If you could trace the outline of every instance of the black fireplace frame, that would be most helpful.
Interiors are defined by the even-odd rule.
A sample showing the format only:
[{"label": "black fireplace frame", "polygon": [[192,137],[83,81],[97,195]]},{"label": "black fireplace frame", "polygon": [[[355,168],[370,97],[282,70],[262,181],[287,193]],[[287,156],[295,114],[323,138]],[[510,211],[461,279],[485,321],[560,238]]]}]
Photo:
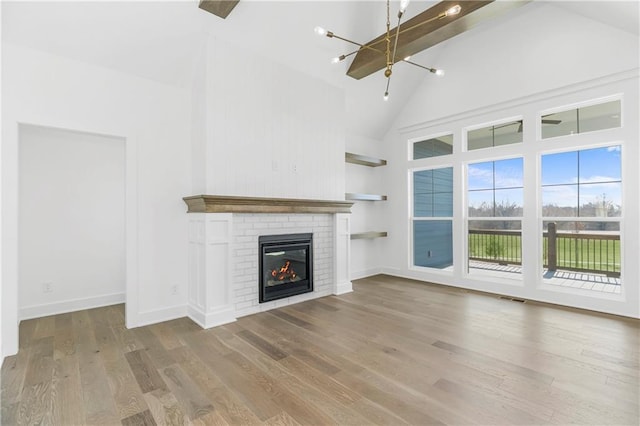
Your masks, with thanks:
[{"label": "black fireplace frame", "polygon": [[[313,233],[300,233],[296,234],[268,235],[259,237],[259,302],[262,303],[280,299],[313,291]],[[307,278],[300,281],[269,287],[265,284],[264,257],[269,250],[291,250],[305,248],[306,254]]]}]

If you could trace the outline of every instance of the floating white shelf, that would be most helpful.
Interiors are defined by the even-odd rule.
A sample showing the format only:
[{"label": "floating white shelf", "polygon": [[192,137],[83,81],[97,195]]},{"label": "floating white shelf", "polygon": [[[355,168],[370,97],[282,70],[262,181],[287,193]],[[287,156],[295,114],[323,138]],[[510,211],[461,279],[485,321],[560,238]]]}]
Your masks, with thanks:
[{"label": "floating white shelf", "polygon": [[363,155],[346,152],[345,155],[345,162],[349,163],[367,166],[372,167],[376,167],[383,166],[387,164],[386,160],[376,158]]},{"label": "floating white shelf", "polygon": [[387,237],[387,232],[383,231],[382,232],[374,231],[371,231],[367,232],[353,233],[349,236],[351,240],[360,239],[371,239],[383,237]]},{"label": "floating white shelf", "polygon": [[[383,159],[347,152],[345,154],[345,162],[348,163],[370,167],[378,167],[387,165],[387,161]],[[345,193],[345,200],[358,201],[383,201],[387,200],[387,195],[358,193]],[[366,232],[360,232],[350,234],[350,240],[367,239],[374,239],[388,236],[386,231],[368,231]]]},{"label": "floating white shelf", "polygon": [[387,200],[387,196],[385,195],[374,194],[352,193],[345,193],[345,200],[366,201],[383,201]]}]

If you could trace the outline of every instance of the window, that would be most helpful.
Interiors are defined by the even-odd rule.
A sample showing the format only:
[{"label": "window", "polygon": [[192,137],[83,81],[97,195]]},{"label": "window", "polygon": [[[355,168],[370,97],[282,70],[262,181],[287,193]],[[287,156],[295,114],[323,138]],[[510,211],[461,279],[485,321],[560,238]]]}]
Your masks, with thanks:
[{"label": "window", "polygon": [[467,134],[467,150],[473,150],[523,142],[523,121],[519,120],[511,122],[468,131]]},{"label": "window", "polygon": [[453,265],[452,225],[453,205],[453,167],[413,171],[413,265],[417,266],[444,269]]},{"label": "window", "polygon": [[638,311],[632,300],[638,292],[640,267],[632,262],[640,229],[636,216],[640,208],[637,158],[640,153],[639,130],[632,122],[637,114],[637,81],[623,73],[616,77],[607,77],[522,98],[513,102],[501,103],[453,115],[404,124],[397,136],[405,141],[397,146],[388,145],[390,150],[401,150],[396,168],[407,169],[393,181],[406,190],[405,201],[397,200],[404,208],[406,219],[400,218],[406,245],[400,247],[405,264],[396,266],[405,275],[433,282],[449,283],[504,294],[527,296],[533,299],[629,315]]},{"label": "window", "polygon": [[449,168],[415,171],[413,175],[414,181],[414,217],[451,217],[453,213],[453,170],[450,166]]},{"label": "window", "polygon": [[435,138],[433,138],[413,143],[413,160],[414,160],[452,154],[453,150],[453,135],[449,134]]},{"label": "window", "polygon": [[542,253],[543,269],[543,281],[548,284],[609,293],[621,293],[621,274],[620,219],[622,215],[622,200],[621,145],[606,147],[542,155],[541,166],[542,215],[544,220],[542,225],[543,241]]},{"label": "window", "polygon": [[523,158],[469,164],[468,169],[468,211],[469,217],[507,217],[522,216],[523,200]]},{"label": "window", "polygon": [[521,217],[523,212],[523,158],[510,159],[469,164],[467,169],[468,229],[467,241],[468,245],[468,273],[473,274],[486,274],[508,278],[518,277],[521,272],[522,257],[521,253],[522,239]]},{"label": "window", "polygon": [[542,211],[544,217],[612,217],[621,216],[621,177],[620,146],[609,147],[542,155]]},{"label": "window", "polygon": [[620,100],[617,100],[594,105],[548,114],[541,117],[541,133],[543,139],[567,135],[583,133],[600,130],[619,127],[621,126],[621,104]]}]

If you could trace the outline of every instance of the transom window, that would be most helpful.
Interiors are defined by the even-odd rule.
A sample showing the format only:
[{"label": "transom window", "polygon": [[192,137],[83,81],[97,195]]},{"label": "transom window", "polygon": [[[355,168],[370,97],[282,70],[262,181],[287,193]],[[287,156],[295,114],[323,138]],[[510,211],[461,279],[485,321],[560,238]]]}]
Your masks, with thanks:
[{"label": "transom window", "polygon": [[523,120],[515,121],[467,131],[467,147],[468,151],[517,143],[523,142]]},{"label": "transom window", "polygon": [[451,134],[441,136],[413,143],[413,160],[414,160],[452,154],[453,150],[453,135]]},{"label": "transom window", "polygon": [[621,100],[617,100],[594,105],[567,110],[541,116],[541,134],[543,139],[574,134],[584,133],[594,131],[619,127],[621,126]]}]

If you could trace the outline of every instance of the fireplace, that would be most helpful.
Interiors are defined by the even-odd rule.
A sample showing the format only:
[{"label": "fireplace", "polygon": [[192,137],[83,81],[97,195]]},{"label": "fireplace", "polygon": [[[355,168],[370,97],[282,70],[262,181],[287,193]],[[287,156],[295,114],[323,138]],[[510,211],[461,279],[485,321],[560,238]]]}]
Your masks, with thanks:
[{"label": "fireplace", "polygon": [[260,270],[259,279],[259,302],[262,303],[313,291],[313,252],[313,234],[309,233],[299,234],[259,236],[259,266]]}]

